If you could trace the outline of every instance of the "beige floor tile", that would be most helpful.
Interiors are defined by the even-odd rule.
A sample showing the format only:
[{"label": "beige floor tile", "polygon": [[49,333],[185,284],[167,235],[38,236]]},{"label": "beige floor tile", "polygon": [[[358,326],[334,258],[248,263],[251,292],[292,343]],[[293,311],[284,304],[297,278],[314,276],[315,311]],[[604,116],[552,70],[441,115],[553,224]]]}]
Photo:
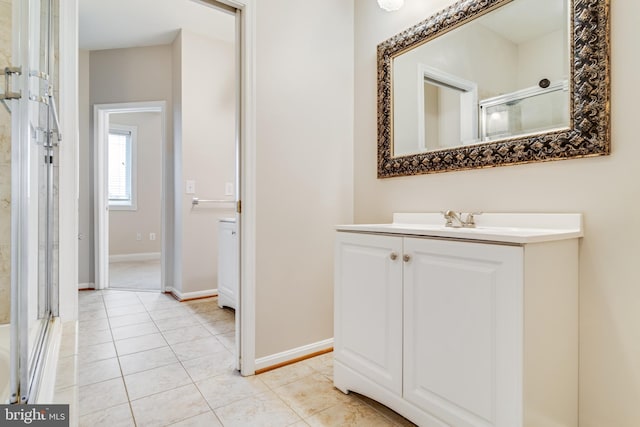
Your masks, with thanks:
[{"label": "beige floor tile", "polygon": [[199,415],[176,423],[171,425],[171,427],[223,427],[216,415],[211,411],[204,413]]},{"label": "beige floor tile", "polygon": [[264,383],[256,376],[246,377],[242,377],[239,373],[235,372],[230,375],[222,375],[195,382],[198,388],[211,407],[215,409],[245,398],[259,394],[266,393],[268,389]]},{"label": "beige floor tile", "polygon": [[149,312],[149,313],[153,321],[191,315],[191,312],[185,308],[181,306],[177,306],[171,308],[159,310],[154,310]]},{"label": "beige floor tile", "polygon": [[130,293],[130,295],[122,296],[118,296],[114,298],[108,298],[108,297],[104,299],[104,303],[107,309],[111,309],[119,307],[125,307],[135,305],[141,305],[142,303],[135,293]]},{"label": "beige floor tile", "polygon": [[202,324],[211,334],[216,335],[225,334],[231,332],[235,330],[235,319],[223,319],[225,320],[220,320],[212,322],[205,322]]},{"label": "beige floor tile", "polygon": [[160,333],[147,335],[115,341],[116,350],[119,356],[123,356],[125,355],[162,347],[166,346],[167,344],[163,337]]},{"label": "beige floor tile", "polygon": [[133,292],[126,291],[114,289],[105,289],[100,292],[102,292],[102,296],[105,301],[112,301],[120,299],[127,299],[137,298],[137,293]]},{"label": "beige floor tile", "polygon": [[170,345],[204,338],[209,338],[212,336],[210,332],[201,325],[193,325],[187,327],[165,331],[162,333],[166,340]]},{"label": "beige floor tile", "polygon": [[222,344],[214,337],[208,337],[210,338],[205,338],[182,343],[174,344],[170,346],[172,348],[179,360],[183,362],[189,360],[206,356],[219,351],[226,350]]},{"label": "beige floor tile", "polygon": [[197,318],[190,314],[186,314],[178,317],[159,319],[154,321],[160,331],[167,331],[181,328],[196,325],[200,323]]},{"label": "beige floor tile", "polygon": [[317,356],[307,360],[303,362],[309,366],[316,371],[329,378],[333,378],[333,359],[334,355],[332,351],[323,355]]},{"label": "beige floor tile", "polygon": [[151,317],[146,313],[135,313],[137,314],[132,314],[115,317],[110,317],[109,322],[112,328],[149,322],[151,321]]},{"label": "beige floor tile", "polygon": [[135,427],[135,425],[128,401],[127,403],[103,410],[97,411],[80,417],[79,422],[79,427]]},{"label": "beige floor tile", "polygon": [[295,423],[287,427],[309,427],[309,424],[308,424],[303,420],[300,421]]},{"label": "beige floor tile", "polygon": [[180,363],[165,366],[124,376],[124,378],[130,400],[133,400],[180,387],[192,383],[191,379]]},{"label": "beige floor tile", "polygon": [[245,426],[260,427],[279,427],[286,426],[301,421],[299,417],[273,393],[269,392],[249,397],[244,399],[219,408],[214,411],[225,427]]},{"label": "beige floor tile", "polygon": [[97,319],[84,321],[79,324],[79,334],[86,333],[92,333],[104,330],[108,330],[110,328],[109,321],[105,318],[103,319]]},{"label": "beige floor tile", "polygon": [[276,388],[298,380],[307,376],[314,374],[316,371],[306,364],[302,362],[300,362],[289,365],[258,375],[271,389]]},{"label": "beige floor tile", "polygon": [[130,374],[156,368],[178,362],[177,358],[172,350],[168,345],[164,347],[158,348],[122,356],[119,358],[122,371],[124,375]]},{"label": "beige floor tile", "polygon": [[350,393],[349,396],[354,397],[375,409],[391,421],[397,426],[408,427],[416,427],[416,425],[384,405],[365,396],[354,393]]},{"label": "beige floor tile", "polygon": [[120,366],[116,357],[108,359],[102,360],[96,362],[80,365],[78,371],[78,382],[80,386],[92,384],[119,377],[121,376]]},{"label": "beige floor tile", "polygon": [[141,303],[137,303],[133,305],[129,305],[122,307],[115,307],[111,308],[107,307],[107,312],[109,318],[114,317],[133,314],[142,313],[146,313],[146,307]]},{"label": "beige floor tile", "polygon": [[190,384],[185,386],[132,401],[131,404],[137,427],[158,426],[162,426],[184,420],[209,411],[206,401],[202,397],[194,385]]},{"label": "beige floor tile", "polygon": [[90,290],[88,291],[79,291],[78,294],[78,298],[79,304],[85,303],[102,302],[103,298],[101,294],[96,292],[97,291]]},{"label": "beige floor tile", "polygon": [[225,347],[226,348],[231,351],[234,352],[236,351],[235,340],[235,331],[227,333],[218,335],[216,337]]},{"label": "beige floor tile", "polygon": [[79,387],[79,415],[81,416],[122,404],[128,402],[128,399],[122,378],[117,378],[111,380],[89,385]]},{"label": "beige floor tile", "polygon": [[232,374],[235,369],[235,362],[233,354],[225,349],[197,359],[192,359],[182,362],[182,364],[194,382],[207,378],[224,374]]},{"label": "beige floor tile", "polygon": [[105,343],[99,344],[94,345],[86,346],[79,349],[78,358],[78,364],[83,365],[101,360],[117,357],[116,356],[115,348],[113,342],[109,342]]},{"label": "beige floor tile", "polygon": [[103,310],[105,310],[105,306],[103,302],[101,300],[98,300],[89,302],[79,301],[78,306],[78,312],[81,313],[88,313],[97,312]]},{"label": "beige floor tile", "polygon": [[212,298],[210,299],[206,299],[190,301],[183,303],[185,307],[194,313],[207,313],[223,311],[218,306],[217,302],[217,298]]},{"label": "beige floor tile", "polygon": [[349,402],[351,398],[334,388],[332,383],[324,376],[318,373],[314,374],[272,390],[290,407],[302,418],[307,418],[321,411],[340,403]]},{"label": "beige floor tile", "polygon": [[107,317],[107,313],[105,308],[104,307],[98,310],[92,311],[79,312],[78,317],[79,321],[85,321],[102,319],[106,319]]},{"label": "beige floor tile", "polygon": [[113,341],[111,331],[107,329],[107,330],[100,331],[91,333],[83,331],[79,333],[78,342],[78,347],[80,348],[85,347],[89,345],[94,345],[98,344],[107,343]]},{"label": "beige floor tile", "polygon": [[393,427],[394,423],[369,406],[356,400],[353,400],[347,403],[341,403],[324,410],[304,420],[312,427],[332,427],[336,426],[347,427]]},{"label": "beige floor tile", "polygon": [[147,322],[134,325],[130,325],[114,328],[111,330],[114,340],[120,340],[130,338],[156,333],[160,332],[159,331],[153,322]]},{"label": "beige floor tile", "polygon": [[201,323],[214,322],[225,320],[232,320],[235,318],[232,316],[230,316],[222,310],[218,309],[213,309],[210,311],[196,311],[192,313],[195,318]]},{"label": "beige floor tile", "polygon": [[167,299],[155,300],[142,300],[143,304],[149,312],[160,311],[167,310],[175,308],[180,307],[180,303],[171,297],[171,300]]}]

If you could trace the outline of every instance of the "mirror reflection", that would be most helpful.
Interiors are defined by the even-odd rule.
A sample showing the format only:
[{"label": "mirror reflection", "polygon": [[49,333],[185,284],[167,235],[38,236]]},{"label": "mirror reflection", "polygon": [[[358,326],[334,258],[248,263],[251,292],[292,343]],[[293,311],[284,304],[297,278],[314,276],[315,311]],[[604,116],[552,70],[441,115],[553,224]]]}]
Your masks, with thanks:
[{"label": "mirror reflection", "polygon": [[468,23],[393,58],[393,156],[400,156],[568,128],[570,124],[569,57],[569,0],[515,0]]}]

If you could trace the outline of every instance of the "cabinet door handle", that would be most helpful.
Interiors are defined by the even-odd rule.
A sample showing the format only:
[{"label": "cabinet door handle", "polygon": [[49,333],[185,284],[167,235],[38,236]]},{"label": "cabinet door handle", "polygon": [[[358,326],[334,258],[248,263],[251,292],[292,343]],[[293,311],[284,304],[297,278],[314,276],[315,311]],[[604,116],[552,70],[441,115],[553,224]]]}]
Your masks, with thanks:
[{"label": "cabinet door handle", "polygon": [[403,260],[404,262],[408,262],[411,261],[411,256],[407,254],[403,255]]},{"label": "cabinet door handle", "polygon": [[391,252],[390,257],[391,260],[394,261],[398,258],[398,254],[394,252]]}]

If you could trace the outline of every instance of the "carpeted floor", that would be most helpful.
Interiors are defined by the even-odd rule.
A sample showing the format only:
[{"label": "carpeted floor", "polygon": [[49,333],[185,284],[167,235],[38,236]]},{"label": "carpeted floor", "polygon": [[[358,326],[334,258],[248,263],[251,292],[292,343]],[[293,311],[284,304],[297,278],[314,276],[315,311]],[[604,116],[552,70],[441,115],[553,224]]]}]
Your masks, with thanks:
[{"label": "carpeted floor", "polygon": [[160,260],[151,260],[149,261],[123,262],[111,262],[109,265],[109,287],[112,288],[142,290],[160,290],[161,280],[161,269]]}]

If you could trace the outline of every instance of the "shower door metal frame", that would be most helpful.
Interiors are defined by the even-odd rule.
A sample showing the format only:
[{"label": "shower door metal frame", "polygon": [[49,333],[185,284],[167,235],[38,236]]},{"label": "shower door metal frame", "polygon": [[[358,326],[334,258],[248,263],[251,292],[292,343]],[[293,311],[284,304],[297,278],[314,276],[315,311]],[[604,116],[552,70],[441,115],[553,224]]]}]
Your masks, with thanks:
[{"label": "shower door metal frame", "polygon": [[[33,42],[32,32],[36,23],[41,20],[41,8],[36,6],[41,0],[17,0],[12,3],[13,40],[12,59],[21,73],[14,79],[20,96],[10,101],[12,126],[11,201],[11,312],[10,403],[28,403],[31,392],[37,387],[42,367],[41,360],[52,312],[57,312],[57,298],[52,297],[58,290],[52,288],[53,240],[52,206],[53,202],[53,181],[51,117],[51,108],[48,103],[53,98],[40,95],[40,79],[49,78],[48,69],[53,60],[51,37],[53,19],[51,14],[52,0],[47,0],[46,59],[47,72],[39,71],[40,64],[32,64],[33,49],[40,49],[41,45]],[[30,221],[30,212],[40,206],[32,201],[40,195],[38,185],[37,194],[33,194],[31,186],[32,157],[31,148],[32,140],[41,131],[31,125],[34,112],[32,101],[47,104],[47,124],[43,142],[45,158],[38,159],[38,167],[48,162],[45,168],[46,213],[45,224],[45,299],[44,310],[37,308],[37,318],[40,322],[32,350],[29,341],[29,286],[34,280],[32,272],[36,272],[36,285],[39,272],[38,265],[32,270],[34,260],[30,257],[32,233],[39,232]],[[38,79],[38,94],[31,91],[33,78]]]}]

